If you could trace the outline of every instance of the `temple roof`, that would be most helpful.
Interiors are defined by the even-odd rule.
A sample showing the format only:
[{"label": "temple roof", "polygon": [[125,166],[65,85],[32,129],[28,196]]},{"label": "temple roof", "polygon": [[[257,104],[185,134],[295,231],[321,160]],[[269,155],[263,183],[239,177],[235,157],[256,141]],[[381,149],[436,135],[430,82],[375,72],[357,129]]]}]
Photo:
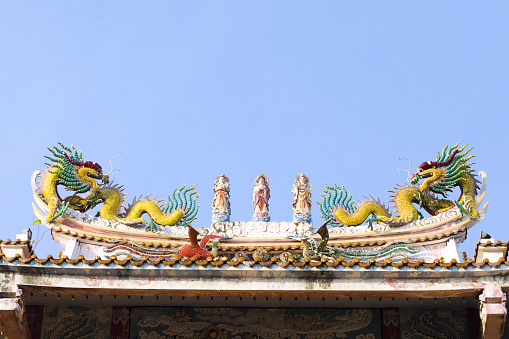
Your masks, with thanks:
[{"label": "temple roof", "polygon": [[505,272],[509,272],[509,262],[502,258],[494,263],[486,259],[479,263],[472,259],[468,259],[462,263],[454,259],[449,262],[437,258],[432,262],[426,262],[422,259],[415,261],[404,259],[400,262],[394,262],[389,258],[382,261],[371,260],[364,262],[357,258],[353,260],[312,260],[308,258],[302,262],[292,261],[285,262],[278,258],[274,257],[266,261],[255,260],[250,262],[241,257],[237,260],[202,260],[194,258],[176,258],[172,260],[166,260],[162,257],[159,259],[153,260],[146,257],[141,260],[135,260],[131,257],[120,261],[114,256],[110,259],[102,259],[98,257],[89,261],[80,255],[77,259],[70,259],[65,256],[58,258],[49,255],[45,258],[39,258],[35,255],[24,259],[19,255],[12,257],[7,257],[0,252],[0,265],[9,267],[18,266],[54,268],[60,267],[65,268],[75,267],[80,268],[124,268],[157,269],[168,268],[187,270],[197,269],[220,270],[229,270],[233,267],[242,270],[279,270],[284,269],[294,271],[298,269],[312,270],[316,269],[334,271],[363,270],[380,271],[424,271],[428,270],[437,271],[473,271],[477,270],[488,271],[500,270]]}]

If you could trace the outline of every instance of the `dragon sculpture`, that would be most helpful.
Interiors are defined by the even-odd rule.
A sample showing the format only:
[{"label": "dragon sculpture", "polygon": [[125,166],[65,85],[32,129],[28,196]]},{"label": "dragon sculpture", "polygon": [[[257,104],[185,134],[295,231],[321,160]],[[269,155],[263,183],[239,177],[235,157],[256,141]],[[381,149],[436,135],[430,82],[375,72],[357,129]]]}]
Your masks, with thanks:
[{"label": "dragon sculpture", "polygon": [[317,243],[316,240],[311,237],[302,237],[301,241],[303,244],[303,258],[315,259],[320,257],[326,254],[330,254],[332,248],[327,246],[329,238],[329,233],[326,225],[331,220],[327,220],[321,227],[317,229],[316,233],[320,235],[321,239],[320,243]]},{"label": "dragon sculpture", "polygon": [[[452,147],[447,146],[438,155],[435,161],[424,162],[418,168],[416,173],[411,176],[411,184],[399,185],[392,191],[391,200],[396,210],[392,213],[379,199],[370,197],[359,203],[354,203],[353,198],[344,187],[331,187],[326,184],[325,192],[327,196],[322,195],[323,199],[322,203],[318,202],[323,218],[327,219],[332,218],[332,223],[341,226],[357,226],[367,221],[370,226],[373,221],[379,222],[393,226],[401,226],[423,217],[413,204],[417,204],[431,215],[436,215],[457,205],[462,213],[476,218],[478,214],[475,208],[474,198],[479,188],[479,181],[475,179],[470,166],[475,163],[467,163],[474,155],[468,155],[472,148],[465,150],[468,144],[458,149],[460,142]],[[461,192],[458,200],[447,200],[448,193],[455,187],[459,187]],[[417,185],[422,178],[423,182],[418,186]],[[439,193],[444,198],[438,198]]]},{"label": "dragon sculpture", "polygon": [[[196,193],[194,187],[185,189],[185,185],[180,189],[176,189],[168,197],[169,202],[164,206],[160,205],[161,201],[154,197],[150,199],[150,194],[143,198],[133,199],[132,203],[126,206],[124,197],[123,186],[110,184],[108,175],[103,173],[102,167],[96,163],[84,160],[82,154],[77,152],[74,147],[69,148],[60,143],[60,147],[48,148],[53,156],[45,156],[54,163],[45,165],[49,167],[43,174],[39,185],[49,210],[45,220],[51,222],[63,214],[68,207],[84,213],[102,203],[99,213],[101,218],[118,222],[129,225],[145,225],[152,230],[157,229],[157,225],[168,226],[188,224],[194,220],[199,208],[196,204],[197,196],[193,198]],[[57,189],[58,186],[64,186],[66,190],[75,192],[74,194],[62,199]],[[146,213],[150,216],[150,220],[146,221],[141,216]],[[89,193],[82,197],[83,193]]]},{"label": "dragon sculpture", "polygon": [[328,246],[329,236],[329,232],[326,225],[332,220],[328,219],[316,232],[321,237],[321,241],[319,243],[313,238],[309,236],[299,237],[303,246],[302,258],[305,259],[309,258],[311,260],[320,260],[324,258],[328,259],[341,257],[352,258],[352,259],[361,257],[378,258],[386,255],[397,256],[401,256],[405,257],[409,255],[417,253],[419,249],[413,249],[404,244],[391,244],[377,251],[379,253],[371,252],[366,254],[364,253],[350,253],[341,248],[330,246]]}]

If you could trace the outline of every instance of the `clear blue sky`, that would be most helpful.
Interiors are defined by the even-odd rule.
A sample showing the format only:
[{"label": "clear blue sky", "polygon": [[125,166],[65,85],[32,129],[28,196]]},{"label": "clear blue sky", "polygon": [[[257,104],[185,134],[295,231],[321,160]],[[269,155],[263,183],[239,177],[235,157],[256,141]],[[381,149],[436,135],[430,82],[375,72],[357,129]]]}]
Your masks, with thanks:
[{"label": "clear blue sky", "polygon": [[[273,221],[291,221],[291,189],[295,176],[302,171],[309,176],[316,202],[326,182],[345,185],[357,200],[369,194],[388,200],[387,190],[407,179],[395,169],[408,167],[396,155],[411,159],[413,172],[422,161],[433,160],[446,143],[470,142],[477,156],[474,169],[488,172],[487,200],[491,201],[487,218],[470,230],[462,249],[471,257],[481,229],[502,241],[509,240],[506,223],[507,199],[509,76],[509,2],[501,1],[480,2],[476,1],[289,1],[189,1],[169,2],[101,1],[3,2],[0,23],[1,180],[0,211],[3,219],[0,239],[12,238],[34,221],[30,180],[31,172],[43,169],[47,147],[59,142],[79,148],[88,160],[98,162],[109,171],[109,158],[122,153],[114,166],[123,168],[114,181],[124,185],[130,197],[151,192],[163,198],[177,186],[197,184],[201,208],[194,226],[203,227],[210,225],[213,178],[223,172],[230,177],[232,220],[251,220],[253,179],[262,172],[268,175],[271,189],[270,212]],[[48,232],[36,250],[37,256],[57,255],[61,248],[52,242]],[[316,203],[313,207],[315,224],[321,223]]]}]

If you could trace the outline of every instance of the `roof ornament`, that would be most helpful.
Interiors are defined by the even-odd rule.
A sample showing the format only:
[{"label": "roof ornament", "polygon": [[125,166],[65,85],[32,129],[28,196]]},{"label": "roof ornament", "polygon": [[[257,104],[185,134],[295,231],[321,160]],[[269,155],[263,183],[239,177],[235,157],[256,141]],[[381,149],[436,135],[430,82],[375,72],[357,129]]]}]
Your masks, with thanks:
[{"label": "roof ornament", "polygon": [[[55,241],[64,246],[69,258],[76,259],[78,255],[108,257],[159,258],[197,258],[197,265],[205,265],[212,256],[211,261],[230,261],[252,266],[260,258],[268,268],[276,260],[282,268],[290,262],[303,264],[308,259],[313,263],[333,260],[358,258],[365,261],[390,259],[441,257],[459,258],[447,246],[442,250],[428,248],[430,244],[446,243],[453,238],[458,242],[465,238],[468,230],[485,216],[488,203],[481,205],[487,184],[486,173],[478,172],[483,185],[473,176],[470,149],[458,144],[452,147],[447,146],[440,151],[435,161],[423,162],[410,177],[410,184],[397,185],[390,200],[396,209],[392,214],[380,200],[370,197],[358,204],[344,186],[326,184],[320,205],[320,211],[326,222],[314,233],[310,222],[269,222],[269,178],[263,173],[256,177],[253,193],[253,222],[238,221],[218,222],[208,227],[194,229],[191,223],[196,217],[199,207],[196,203],[198,196],[194,186],[175,188],[165,204],[150,195],[134,198],[131,204],[126,203],[123,185],[113,184],[108,176],[116,170],[112,164],[114,157],[110,159],[111,172],[105,174],[99,164],[86,160],[74,147],[68,148],[61,144],[50,149],[48,168],[42,175],[38,170],[31,176],[35,203],[33,207],[38,220],[50,230]],[[311,220],[311,187],[308,176],[301,172],[294,180],[292,205],[294,217]],[[213,215],[219,220],[230,217],[229,177],[222,173],[214,179]],[[94,244],[93,253],[79,243]],[[198,238],[207,237],[211,244],[199,243]],[[88,214],[95,206],[99,212],[95,217]],[[179,251],[185,244],[189,246],[179,256]],[[458,196],[448,198],[454,190]],[[432,216],[424,218],[425,211]],[[224,239],[220,245],[218,236]],[[253,252],[256,247],[264,248]],[[396,241],[404,238],[404,243]]]},{"label": "roof ornament", "polygon": [[311,216],[311,208],[312,204],[311,199],[311,186],[309,183],[309,178],[303,173],[296,176],[292,191],[293,195],[292,207],[293,209],[293,222],[305,222],[310,223],[312,219]]},{"label": "roof ornament", "polygon": [[252,220],[256,222],[262,221],[266,222],[270,221],[269,210],[269,206],[268,201],[270,198],[269,180],[267,176],[262,173],[255,178],[253,194],[253,199],[252,204],[254,205],[253,216]]},{"label": "roof ornament", "polygon": [[224,222],[230,220],[231,210],[229,198],[230,198],[230,189],[229,178],[222,173],[216,177],[213,189],[214,195],[212,206],[213,210],[212,211],[212,223],[219,222]]},{"label": "roof ornament", "polygon": [[[97,206],[102,204],[99,215],[102,219],[114,221],[134,227],[142,225],[150,231],[158,231],[158,225],[163,226],[184,225],[184,222],[189,223],[196,219],[199,206],[195,205],[198,196],[192,197],[197,193],[194,187],[176,189],[168,197],[168,202],[165,206],[161,205],[159,200],[149,194],[144,197],[134,198],[132,203],[127,206],[124,197],[123,186],[111,185],[108,174],[103,174],[101,166],[94,162],[84,160],[82,154],[77,152],[74,147],[68,148],[59,142],[60,147],[48,148],[52,155],[47,157],[53,164],[47,164],[48,168],[43,175],[38,187],[41,191],[48,209],[46,217],[46,222],[50,223],[60,217],[64,216],[68,209],[78,211],[83,213]],[[57,189],[58,186],[64,186],[67,191],[73,191],[73,195],[62,198]],[[112,165],[112,159],[120,157],[120,156],[110,158],[111,173],[115,170]],[[149,215],[148,221],[141,217],[145,214]]]},{"label": "roof ornament", "polygon": [[[410,184],[398,185],[392,192],[391,200],[396,210],[392,212],[377,198],[370,197],[359,203],[354,203],[353,198],[344,187],[326,185],[324,191],[328,196],[322,195],[323,199],[322,203],[318,202],[324,219],[333,218],[333,223],[338,226],[358,226],[365,222],[373,229],[372,222],[396,226],[403,226],[423,217],[422,213],[414,205],[414,203],[431,215],[437,215],[457,206],[462,215],[474,218],[479,214],[476,208],[476,196],[479,190],[479,181],[473,176],[471,167],[474,163],[467,162],[474,156],[468,154],[473,148],[466,149],[467,144],[458,149],[460,142],[451,148],[447,145],[438,155],[436,161],[430,161],[422,163],[415,174],[410,175]],[[460,197],[456,200],[445,199],[455,186],[460,188]],[[442,195],[444,199],[438,198],[438,194]],[[418,185],[421,179],[422,183]]]}]

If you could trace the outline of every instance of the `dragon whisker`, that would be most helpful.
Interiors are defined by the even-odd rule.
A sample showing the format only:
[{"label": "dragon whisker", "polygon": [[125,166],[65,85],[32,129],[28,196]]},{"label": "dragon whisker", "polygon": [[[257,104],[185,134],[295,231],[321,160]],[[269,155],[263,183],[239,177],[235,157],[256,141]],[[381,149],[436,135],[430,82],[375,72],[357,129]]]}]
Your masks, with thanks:
[{"label": "dragon whisker", "polygon": [[109,175],[113,173],[111,172],[115,171],[113,170],[120,171],[122,170],[122,166],[120,169],[117,169],[113,168],[112,161],[112,159],[116,158],[120,158],[121,154],[120,152],[119,155],[115,157],[110,158],[110,164],[111,168],[112,168],[110,172],[105,175]]},{"label": "dragon whisker", "polygon": [[398,172],[407,172],[408,174],[407,178],[407,182],[410,183],[410,176],[412,175],[411,168],[411,163],[409,159],[407,158],[400,158],[399,153],[398,155],[398,160],[407,160],[409,164],[409,170],[401,170],[398,168],[397,167]]}]

